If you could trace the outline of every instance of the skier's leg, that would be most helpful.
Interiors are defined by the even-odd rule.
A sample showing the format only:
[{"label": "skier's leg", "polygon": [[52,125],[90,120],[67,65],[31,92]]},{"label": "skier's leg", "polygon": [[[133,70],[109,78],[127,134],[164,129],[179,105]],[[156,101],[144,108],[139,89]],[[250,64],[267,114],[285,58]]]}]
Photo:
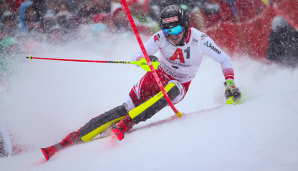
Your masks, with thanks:
[{"label": "skier's leg", "polygon": [[[156,112],[152,114],[151,112],[134,113],[133,118],[137,118],[133,121],[128,113],[132,109],[142,104],[147,101],[159,92],[159,88],[152,74],[148,72],[142,78],[137,85],[134,86],[130,93],[130,101],[107,112],[91,120],[80,129],[69,134],[59,143],[49,147],[41,149],[47,160],[53,156],[56,152],[64,148],[77,143],[85,142],[90,140],[102,132],[114,123],[118,122],[127,125],[129,129],[125,130],[127,131],[132,128],[133,125],[141,121],[144,121],[149,118],[153,116]],[[164,76],[159,70],[156,70],[159,77],[164,87],[167,83],[168,85],[169,79]],[[132,108],[127,106],[133,104]],[[152,108],[148,108],[146,111],[150,110]],[[159,110],[163,108],[161,105]],[[139,84],[140,88],[137,88]],[[164,105],[168,105],[165,102]],[[158,100],[157,102],[162,102]],[[122,120],[122,122],[118,121]]]},{"label": "skier's leg", "polygon": [[82,127],[78,130],[71,133],[66,136],[61,142],[49,147],[41,149],[46,159],[48,160],[58,151],[66,147],[76,144],[89,141],[99,134],[101,133],[114,123],[119,121],[125,117],[128,113],[124,106],[125,105],[121,105],[117,107],[100,115],[92,119]]},{"label": "skier's leg", "polygon": [[[153,75],[149,72],[147,72],[137,83],[131,90],[128,97],[126,99],[124,103],[125,106],[128,112],[129,111],[142,104],[150,99],[159,92],[159,88],[155,80]],[[128,115],[126,115],[125,118],[112,127],[112,131],[116,136],[119,140],[122,140],[124,136],[124,133],[130,130],[136,123],[132,121],[132,118]],[[158,75],[163,86],[164,86],[170,81],[163,74],[160,70],[161,69],[157,69],[156,72]]]},{"label": "skier's leg", "polygon": [[[129,115],[135,123],[137,123],[148,120],[149,119],[155,114],[168,105],[168,103],[164,96],[162,92],[161,91],[158,93],[153,97],[130,111],[129,110]],[[185,96],[185,92],[183,87],[178,81],[174,80],[169,82],[165,89],[169,97],[173,103],[175,102],[177,103]]]},{"label": "skier's leg", "polygon": [[[143,103],[148,100],[159,92],[159,88],[155,80],[153,75],[148,71],[141,79],[133,88],[130,93],[130,96],[123,105],[117,107],[91,120],[75,133],[74,134],[76,138],[70,138],[75,140],[75,142],[88,141],[92,139],[113,124],[121,120],[125,120],[124,116],[125,117],[131,109],[130,109],[132,105],[137,106]],[[171,81],[165,77],[163,73],[158,69],[156,71],[163,85],[168,85],[169,81],[174,83],[177,87],[178,91],[181,89],[182,85],[177,81]],[[168,87],[168,92],[174,92],[174,85]],[[138,96],[139,100],[132,101],[132,97],[136,97],[134,96]],[[170,98],[173,97],[172,101],[176,95],[170,93]]]},{"label": "skier's leg", "polygon": [[[133,118],[136,123],[139,123],[140,121],[144,121],[150,118],[156,113],[164,107],[165,105],[158,106],[150,107],[152,104],[148,107],[147,111],[154,107],[154,108],[156,112],[154,113],[150,112],[141,114],[134,111],[131,111],[149,100],[153,101],[155,99],[151,100],[155,95],[159,93],[163,96],[162,92],[160,92],[160,89],[152,73],[148,72],[142,77],[142,78],[132,89],[129,94],[129,96],[126,100],[124,104],[126,108],[129,112],[129,115]],[[185,96],[189,88],[191,81],[185,83],[181,83],[176,80],[170,80],[169,77],[171,76],[167,76],[161,68],[160,68],[156,70],[156,72],[163,86],[168,87],[168,91],[169,90],[174,87],[170,88],[169,84],[173,82],[178,89],[180,93],[173,99],[171,99],[174,105],[180,102]],[[146,107],[145,106],[144,104],[142,108]],[[157,105],[157,103],[154,104]]]},{"label": "skier's leg", "polygon": [[[144,121],[150,118],[156,113],[166,106],[168,103],[165,98],[162,92],[159,92],[153,97],[140,105],[139,104],[136,108],[130,97],[126,99],[125,105],[128,110],[130,110],[128,115],[125,116],[125,118],[112,127],[112,131],[114,135],[119,139],[117,140],[122,140],[124,137],[124,133],[128,131],[136,124],[142,121]],[[181,85],[178,81],[174,80],[173,81],[169,81],[169,83],[165,88],[166,91],[169,97],[172,101],[175,104],[182,100],[185,95],[186,92],[184,86]],[[141,90],[141,92],[146,93],[145,91]]]},{"label": "skier's leg", "polygon": [[101,133],[113,124],[120,121],[122,119],[128,114],[128,112],[123,104],[103,114],[98,116],[99,117],[94,118],[91,120],[80,129],[80,139],[85,142],[86,142],[92,139],[96,136]]}]

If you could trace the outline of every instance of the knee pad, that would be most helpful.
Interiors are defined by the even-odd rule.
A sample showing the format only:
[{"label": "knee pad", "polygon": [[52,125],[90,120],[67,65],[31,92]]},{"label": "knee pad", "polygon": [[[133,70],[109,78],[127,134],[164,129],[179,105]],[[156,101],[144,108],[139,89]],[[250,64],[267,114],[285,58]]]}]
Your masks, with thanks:
[{"label": "knee pad", "polygon": [[179,93],[177,97],[172,100],[172,103],[175,104],[179,103],[184,97],[186,94],[184,87],[183,88],[182,84],[175,80],[170,80],[168,84],[170,83],[174,83],[178,88],[180,93]]},{"label": "knee pad", "polygon": [[82,141],[86,142],[92,139],[99,134],[105,130],[111,125],[123,119],[128,113],[124,105],[120,105],[92,119],[81,128],[80,129],[80,137]]},{"label": "knee pad", "polygon": [[[179,91],[179,93],[172,101],[173,104],[177,104],[179,102],[184,98],[185,94],[185,90],[181,83],[179,83],[179,82],[175,80],[171,80],[167,85],[170,83],[174,83],[177,87]],[[126,98],[123,104],[128,112],[129,111],[130,111],[135,108],[135,106],[130,96],[126,96],[128,97]]]},{"label": "knee pad", "polygon": [[[129,112],[130,117],[132,118],[135,123],[140,123],[138,122],[144,121],[150,118],[156,113],[166,106],[168,105],[168,103],[164,96],[162,92],[160,90],[160,92],[150,99],[144,103],[135,108],[130,111]],[[180,90],[178,88],[175,83],[169,83],[165,88],[165,90],[167,93],[171,101],[172,101],[180,94]]]},{"label": "knee pad", "polygon": [[126,110],[129,111],[135,108],[135,106],[130,96],[128,95],[123,104]]}]

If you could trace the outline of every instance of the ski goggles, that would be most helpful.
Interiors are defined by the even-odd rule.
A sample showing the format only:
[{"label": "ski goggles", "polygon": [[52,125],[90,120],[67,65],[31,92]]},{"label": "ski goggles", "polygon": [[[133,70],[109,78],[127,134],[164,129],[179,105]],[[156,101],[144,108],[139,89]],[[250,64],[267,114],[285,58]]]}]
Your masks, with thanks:
[{"label": "ski goggles", "polygon": [[179,25],[170,29],[162,29],[163,33],[167,36],[169,36],[173,35],[177,36],[182,33],[183,29],[181,25]]}]

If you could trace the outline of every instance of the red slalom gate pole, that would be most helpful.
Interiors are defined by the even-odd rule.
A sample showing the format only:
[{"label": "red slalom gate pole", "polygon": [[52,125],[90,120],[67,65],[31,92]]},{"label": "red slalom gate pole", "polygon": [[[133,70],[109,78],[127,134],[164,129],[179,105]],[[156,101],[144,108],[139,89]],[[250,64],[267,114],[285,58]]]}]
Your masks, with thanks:
[{"label": "red slalom gate pole", "polygon": [[126,2],[126,0],[122,0],[122,2],[128,17],[134,32],[139,44],[147,62],[149,67],[150,67],[152,73],[159,87],[168,103],[177,116],[182,117],[182,113],[177,110],[174,106],[172,102],[166,92],[155,70],[147,53],[143,43],[141,39],[135,24],[130,12],[128,6]]}]

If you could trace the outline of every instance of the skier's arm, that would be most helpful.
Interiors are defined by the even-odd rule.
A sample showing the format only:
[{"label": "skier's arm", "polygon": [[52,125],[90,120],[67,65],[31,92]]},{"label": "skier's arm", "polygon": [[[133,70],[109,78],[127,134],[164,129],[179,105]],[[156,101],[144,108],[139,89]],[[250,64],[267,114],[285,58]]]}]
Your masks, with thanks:
[{"label": "skier's arm", "polygon": [[[161,44],[160,36],[158,35],[161,33],[156,33],[155,35],[151,36],[151,37],[145,45],[144,45],[148,55],[153,55],[158,51]],[[131,61],[137,61],[144,57],[142,50],[141,49],[139,50],[135,53],[133,55],[131,59]]]},{"label": "skier's arm", "polygon": [[232,97],[234,101],[240,101],[241,99],[241,93],[239,89],[235,86],[234,79],[234,72],[232,64],[230,57],[223,52],[215,43],[210,37],[204,37],[201,39],[200,46],[203,54],[204,53],[210,57],[221,64],[222,69],[225,80],[226,80],[224,84],[226,88],[225,92],[225,96],[227,100],[228,99],[231,97]]},{"label": "skier's arm", "polygon": [[220,63],[222,68],[223,74],[224,75],[226,80],[234,80],[234,72],[232,64],[230,57],[223,52],[215,43],[210,37],[205,37],[201,40],[200,44],[202,52],[203,53],[210,57],[214,60]]}]

